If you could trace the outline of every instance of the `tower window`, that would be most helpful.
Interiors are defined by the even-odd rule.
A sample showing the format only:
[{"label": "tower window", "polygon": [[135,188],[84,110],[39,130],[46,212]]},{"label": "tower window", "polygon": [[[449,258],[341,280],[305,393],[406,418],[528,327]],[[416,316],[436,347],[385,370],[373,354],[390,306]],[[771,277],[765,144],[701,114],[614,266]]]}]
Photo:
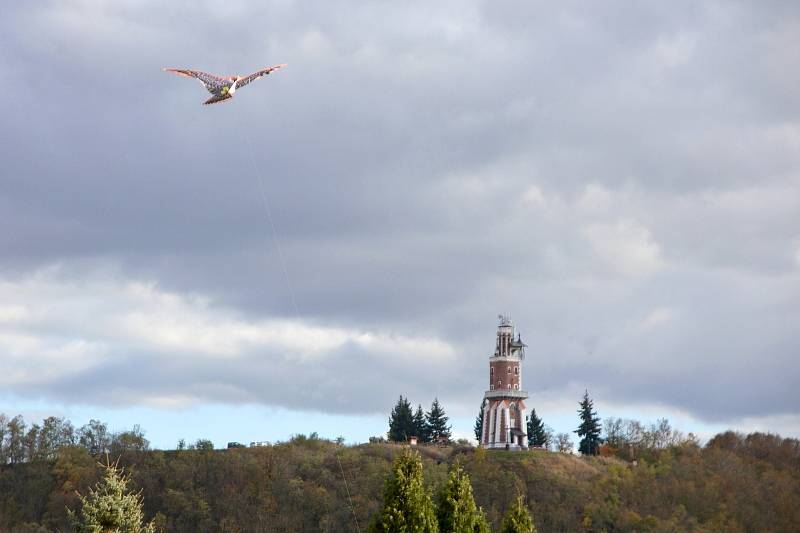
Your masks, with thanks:
[{"label": "tower window", "polygon": [[519,368],[520,367],[516,366],[515,365],[514,370],[515,375],[518,375],[519,373]]},{"label": "tower window", "polygon": [[511,390],[512,386],[511,388],[511,384],[508,384],[507,386],[508,390]]},{"label": "tower window", "polygon": [[490,368],[490,375],[493,375],[494,373],[494,368],[492,365]]},{"label": "tower window", "polygon": [[511,372],[511,367],[507,367],[507,374],[510,374]]},{"label": "tower window", "polygon": [[515,384],[514,387],[515,390],[519,390],[519,385],[517,384]]},{"label": "tower window", "polygon": [[490,390],[494,390],[494,385],[492,382],[490,385]]}]

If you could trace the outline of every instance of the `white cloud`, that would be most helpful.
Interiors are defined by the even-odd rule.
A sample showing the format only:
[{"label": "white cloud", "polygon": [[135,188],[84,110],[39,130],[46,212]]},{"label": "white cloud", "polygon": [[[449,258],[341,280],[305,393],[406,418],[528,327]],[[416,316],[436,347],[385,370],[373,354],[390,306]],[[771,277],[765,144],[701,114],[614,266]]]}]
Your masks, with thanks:
[{"label": "white cloud", "polygon": [[[258,395],[259,383],[241,384],[255,358],[262,367],[252,371],[253,376],[271,372],[278,376],[312,364],[324,373],[323,380],[345,379],[348,353],[355,349],[376,359],[376,368],[389,368],[393,365],[423,363],[432,368],[455,360],[456,351],[449,343],[437,338],[382,330],[376,331],[312,324],[300,319],[291,320],[247,318],[229,309],[217,307],[207,298],[165,291],[154,284],[106,279],[90,279],[79,282],[61,280],[55,271],[46,271],[21,280],[0,282],[0,298],[6,303],[0,311],[0,384],[18,390],[34,385],[54,385],[108,365],[133,363],[132,357],[139,361],[131,378],[129,396],[137,402],[165,407],[184,405],[199,397],[252,398]],[[164,362],[172,368],[168,387],[144,390],[135,384],[137,376],[164,377]],[[207,367],[208,373],[199,380],[191,376],[191,366]],[[124,375],[116,380],[128,388]],[[337,367],[342,368],[343,376],[334,374]],[[265,384],[277,385],[273,379],[265,379]]]},{"label": "white cloud", "polygon": [[584,233],[596,255],[609,267],[618,274],[633,277],[653,274],[664,266],[659,245],[653,238],[648,228],[633,220],[624,220],[611,224],[592,224],[584,228]]}]

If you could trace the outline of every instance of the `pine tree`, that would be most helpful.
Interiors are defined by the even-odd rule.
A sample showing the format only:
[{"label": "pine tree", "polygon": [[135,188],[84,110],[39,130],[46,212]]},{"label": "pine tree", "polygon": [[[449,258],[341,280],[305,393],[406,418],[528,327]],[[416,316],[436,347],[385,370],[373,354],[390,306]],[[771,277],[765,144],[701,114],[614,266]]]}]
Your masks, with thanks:
[{"label": "pine tree", "polygon": [[374,533],[438,533],[438,525],[432,501],[429,493],[424,486],[423,467],[420,454],[406,447],[395,459],[390,476],[385,483],[383,506],[369,530]]},{"label": "pine tree", "polygon": [[109,531],[131,533],[155,533],[155,528],[152,522],[143,525],[142,495],[129,492],[127,485],[129,480],[115,464],[106,463],[103,477],[87,495],[80,498],[81,503],[80,518],[73,510],[68,510],[68,515],[72,525],[78,533],[95,533]]},{"label": "pine tree", "polygon": [[426,415],[426,424],[430,441],[436,442],[440,440],[449,440],[451,435],[451,427],[447,425],[448,419],[443,409],[436,398],[432,404],[431,409]]},{"label": "pine tree", "polygon": [[442,533],[460,533],[464,532],[473,533],[489,533],[489,525],[483,512],[475,503],[469,477],[457,461],[451,468],[449,478],[440,494],[437,514],[439,529]]},{"label": "pine tree", "polygon": [[589,398],[587,389],[581,402],[579,402],[579,408],[578,413],[581,419],[581,423],[579,427],[575,432],[582,438],[579,444],[579,452],[586,455],[597,455],[599,452],[601,428],[600,423],[600,419],[597,414],[593,409],[593,401]]},{"label": "pine tree", "polygon": [[538,417],[534,408],[531,412],[530,418],[528,419],[527,430],[527,434],[529,446],[545,446],[547,442],[547,434],[542,420]]},{"label": "pine tree", "polygon": [[397,403],[391,413],[389,421],[389,430],[387,434],[389,440],[397,442],[406,442],[409,436],[415,433],[412,409],[408,400],[401,395]]},{"label": "pine tree", "polygon": [[483,429],[483,419],[484,411],[486,403],[485,397],[482,401],[480,409],[475,421],[474,432],[476,439],[480,445],[482,441]]},{"label": "pine tree", "polygon": [[426,423],[424,411],[419,403],[418,407],[413,416],[413,424],[414,432],[413,434],[417,436],[420,442],[429,442],[430,438],[428,434],[428,429]]},{"label": "pine tree", "polygon": [[522,496],[519,496],[515,502],[507,512],[503,520],[500,531],[502,533],[535,533],[536,531],[532,518],[527,508],[524,504]]}]

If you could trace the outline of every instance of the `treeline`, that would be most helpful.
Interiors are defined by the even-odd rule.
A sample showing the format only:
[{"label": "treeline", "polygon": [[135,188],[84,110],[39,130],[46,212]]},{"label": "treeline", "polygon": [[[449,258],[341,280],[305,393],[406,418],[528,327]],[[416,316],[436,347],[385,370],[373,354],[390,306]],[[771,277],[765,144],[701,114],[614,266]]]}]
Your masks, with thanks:
[{"label": "treeline", "polygon": [[41,424],[35,423],[28,426],[21,414],[11,418],[4,414],[0,414],[0,464],[15,464],[26,462],[56,459],[60,449],[67,447],[83,447],[89,454],[98,456],[107,453],[116,456],[131,451],[143,451],[149,449],[149,443],[140,427],[136,425],[130,430],[113,433],[109,432],[107,424],[94,419],[77,429],[69,420],[52,416],[45,419]]},{"label": "treeline", "polygon": [[[704,446],[687,439],[643,441],[634,462],[614,456],[584,456],[535,450],[525,453],[486,450],[469,446],[419,447],[424,473],[424,490],[436,499],[446,486],[456,459],[469,477],[476,506],[482,508],[492,531],[500,531],[504,516],[519,495],[523,496],[539,531],[692,531],[697,532],[800,531],[800,441],[763,433],[741,434],[729,432],[717,435]],[[298,435],[287,442],[256,448],[123,451],[118,462],[130,479],[129,489],[142,497],[143,523],[153,522],[157,530],[183,532],[262,531],[351,531],[357,520],[363,532],[380,515],[385,503],[385,485],[394,461],[407,446],[381,443],[345,446],[318,437]],[[104,456],[90,454],[88,448],[78,444],[61,447],[56,457],[0,466],[0,531],[71,531],[66,509],[81,510],[79,493],[86,496],[102,477]],[[645,433],[652,433],[652,426],[643,426]]]},{"label": "treeline", "polygon": [[[414,412],[409,400],[401,395],[390,414],[387,435],[390,442],[408,442],[411,437],[416,437],[418,442],[423,443],[437,442],[442,443],[448,443],[451,437],[451,426],[447,424],[449,419],[436,397],[432,403],[429,411],[424,412],[420,403]],[[372,438],[371,442],[380,442],[381,438]]]}]

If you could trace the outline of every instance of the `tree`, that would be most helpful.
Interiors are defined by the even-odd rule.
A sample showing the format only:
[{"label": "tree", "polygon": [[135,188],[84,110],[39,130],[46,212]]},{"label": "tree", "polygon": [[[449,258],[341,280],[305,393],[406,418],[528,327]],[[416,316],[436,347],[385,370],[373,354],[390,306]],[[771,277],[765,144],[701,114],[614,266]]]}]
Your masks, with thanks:
[{"label": "tree", "polygon": [[155,529],[153,523],[143,524],[142,497],[140,493],[131,493],[128,488],[129,480],[115,464],[108,463],[104,466],[105,472],[103,477],[87,495],[80,497],[81,506],[80,517],[72,510],[68,510],[68,515],[71,523],[78,533],[122,532],[129,533],[154,533]]},{"label": "tree", "polygon": [[401,442],[406,442],[409,436],[414,435],[414,424],[411,406],[408,400],[401,395],[398,400],[390,415],[389,424],[389,429],[387,436],[390,441]]},{"label": "tree", "polygon": [[420,404],[413,416],[413,435],[417,436],[420,442],[429,442],[430,438],[428,434],[428,429],[426,424],[424,412]]},{"label": "tree", "polygon": [[88,423],[79,429],[79,439],[80,445],[86,448],[91,455],[97,456],[107,452],[109,449],[111,439],[108,433],[107,425],[98,420],[92,419]]},{"label": "tree", "polygon": [[25,458],[25,435],[26,425],[22,415],[17,415],[6,424],[6,430],[5,453],[10,463],[14,464],[23,462]]},{"label": "tree", "polygon": [[483,512],[475,503],[469,477],[456,460],[451,469],[448,480],[440,494],[437,514],[439,529],[442,533],[459,533],[464,532],[489,533],[489,525]]},{"label": "tree", "polygon": [[571,453],[573,449],[573,443],[568,433],[560,433],[555,436],[556,444],[557,451],[564,453]]},{"label": "tree", "polygon": [[532,518],[527,508],[524,504],[522,496],[520,494],[505,516],[501,525],[500,533],[535,533],[536,531]]},{"label": "tree", "polygon": [[475,437],[479,444],[482,442],[483,430],[483,421],[484,411],[486,403],[485,397],[482,401],[480,409],[475,421],[474,431]]},{"label": "tree", "polygon": [[543,447],[546,446],[548,440],[545,428],[542,420],[537,415],[535,409],[532,409],[531,414],[528,420],[527,431],[528,442],[529,446]]},{"label": "tree", "polygon": [[451,427],[447,425],[448,419],[443,409],[439,403],[436,397],[431,406],[431,410],[426,415],[426,424],[428,432],[428,435],[431,441],[449,440],[451,435]]},{"label": "tree", "polygon": [[600,424],[600,419],[597,414],[593,409],[593,403],[588,394],[588,390],[586,390],[583,398],[579,404],[579,410],[577,411],[581,419],[581,423],[575,432],[581,439],[579,446],[580,453],[587,455],[597,455],[599,452],[599,446],[601,442],[600,435],[601,431]]},{"label": "tree", "polygon": [[391,473],[385,484],[383,506],[370,528],[370,532],[401,533],[411,532],[428,533],[438,532],[438,525],[432,501],[429,493],[424,486],[423,467],[420,454],[406,447],[395,459]]}]

